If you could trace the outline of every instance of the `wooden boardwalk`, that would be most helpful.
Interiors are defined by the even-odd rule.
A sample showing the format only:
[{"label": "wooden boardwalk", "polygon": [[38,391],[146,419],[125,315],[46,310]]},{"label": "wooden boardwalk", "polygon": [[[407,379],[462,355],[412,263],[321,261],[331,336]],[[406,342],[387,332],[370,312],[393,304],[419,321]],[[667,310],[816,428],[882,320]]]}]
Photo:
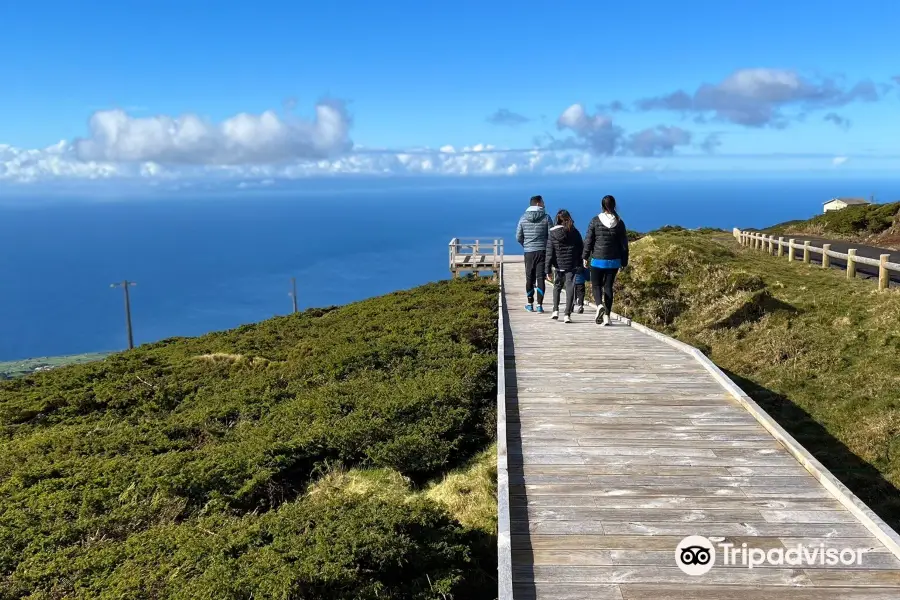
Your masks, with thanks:
[{"label": "wooden boardwalk", "polygon": [[[513,592],[515,599],[670,600],[759,600],[900,599],[900,561],[866,526],[797,461],[695,358],[626,324],[598,327],[590,314],[573,315],[573,324],[550,320],[551,296],[548,288],[544,315],[524,312],[524,265],[507,260],[504,266],[506,409]],[[756,567],[716,565],[705,575],[688,576],[675,563],[675,548],[689,534],[765,549],[794,547],[799,543],[816,548],[865,548],[861,566]]]}]

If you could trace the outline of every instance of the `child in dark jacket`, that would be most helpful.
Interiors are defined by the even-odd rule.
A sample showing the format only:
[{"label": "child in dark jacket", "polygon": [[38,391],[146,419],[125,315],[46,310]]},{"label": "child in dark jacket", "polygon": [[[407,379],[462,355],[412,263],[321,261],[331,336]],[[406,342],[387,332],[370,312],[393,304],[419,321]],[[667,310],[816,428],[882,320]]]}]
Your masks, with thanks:
[{"label": "child in dark jacket", "polygon": [[586,281],[586,271],[583,267],[579,266],[575,273],[575,304],[574,309],[577,314],[582,314],[584,310],[585,287]]},{"label": "child in dark jacket", "polygon": [[550,229],[545,253],[546,257],[545,270],[548,275],[556,268],[553,293],[553,308],[552,319],[559,319],[559,307],[561,291],[564,285],[566,292],[566,302],[564,316],[564,323],[571,323],[570,315],[573,311],[575,300],[575,275],[580,266],[583,243],[580,232],[575,228],[574,221],[568,211],[563,209],[556,214],[556,225]]}]

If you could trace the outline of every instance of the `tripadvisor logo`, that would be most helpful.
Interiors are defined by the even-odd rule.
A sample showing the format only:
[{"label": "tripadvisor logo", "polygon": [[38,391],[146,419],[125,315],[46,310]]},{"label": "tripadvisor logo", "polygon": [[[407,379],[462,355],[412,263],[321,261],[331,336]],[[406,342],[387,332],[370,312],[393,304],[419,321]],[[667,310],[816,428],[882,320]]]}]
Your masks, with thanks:
[{"label": "tripadvisor logo", "polygon": [[780,547],[767,549],[750,547],[744,542],[739,548],[732,543],[722,542],[715,544],[704,536],[687,536],[677,546],[675,552],[676,565],[685,573],[692,576],[699,576],[708,573],[716,563],[717,546],[721,554],[721,565],[726,566],[744,566],[750,569],[763,565],[804,567],[813,566],[861,565],[866,548],[826,548],[824,543],[817,546],[806,546],[799,544],[793,547]]},{"label": "tripadvisor logo", "polygon": [[692,576],[699,576],[708,572],[714,566],[716,553],[712,542],[705,537],[701,536],[688,536],[681,541],[678,545],[675,552],[676,563],[681,570],[685,573]]}]

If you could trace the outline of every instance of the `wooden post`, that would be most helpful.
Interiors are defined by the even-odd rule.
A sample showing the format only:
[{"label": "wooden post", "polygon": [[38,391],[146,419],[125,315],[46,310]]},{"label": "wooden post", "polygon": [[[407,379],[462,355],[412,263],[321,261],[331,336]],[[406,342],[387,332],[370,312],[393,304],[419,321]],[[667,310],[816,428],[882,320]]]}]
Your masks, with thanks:
[{"label": "wooden post", "polygon": [[830,268],[830,258],[829,253],[831,248],[831,244],[823,244],[822,264],[822,268]]},{"label": "wooden post", "polygon": [[289,294],[292,298],[293,313],[298,313],[298,307],[296,285],[296,279],[292,277],[291,280],[292,290]]},{"label": "wooden post", "polygon": [[849,249],[848,252],[847,267],[846,271],[848,279],[854,279],[856,272],[856,263],[855,258],[857,251],[856,249]]},{"label": "wooden post", "polygon": [[449,246],[449,265],[453,279],[455,279],[457,275],[456,273],[455,256],[455,249],[456,238],[451,239]]},{"label": "wooden post", "polygon": [[803,258],[803,262],[809,265],[810,261],[810,241],[804,241]]},{"label": "wooden post", "polygon": [[770,235],[769,237],[768,235],[768,254],[771,255],[773,254],[774,244],[774,237]]},{"label": "wooden post", "polygon": [[782,257],[784,252],[784,248],[783,246],[784,238],[779,236],[778,241],[778,248],[777,255],[778,257]]},{"label": "wooden post", "polygon": [[789,239],[788,242],[788,261],[793,263],[795,255],[794,241],[794,239]]},{"label": "wooden post", "polygon": [[889,276],[887,267],[887,263],[890,257],[890,254],[880,254],[879,279],[879,290],[883,291],[888,289],[889,285]]},{"label": "wooden post", "polygon": [[124,298],[126,318],[126,325],[128,345],[129,349],[134,349],[131,317],[130,302],[129,287],[137,284],[134,282],[130,282],[126,279],[120,283],[113,284],[109,287],[122,287],[124,291]]}]

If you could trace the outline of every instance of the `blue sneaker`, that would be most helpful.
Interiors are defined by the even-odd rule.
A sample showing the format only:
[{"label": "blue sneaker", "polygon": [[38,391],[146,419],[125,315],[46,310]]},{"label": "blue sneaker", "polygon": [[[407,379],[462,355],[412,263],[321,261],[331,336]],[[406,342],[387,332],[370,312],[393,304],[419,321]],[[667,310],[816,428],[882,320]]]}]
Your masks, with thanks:
[{"label": "blue sneaker", "polygon": [[534,309],[532,304],[528,304],[526,305],[525,306],[525,310],[529,312],[534,312]]},{"label": "blue sneaker", "polygon": [[537,313],[544,313],[544,311],[543,307],[539,305],[536,310]]}]

